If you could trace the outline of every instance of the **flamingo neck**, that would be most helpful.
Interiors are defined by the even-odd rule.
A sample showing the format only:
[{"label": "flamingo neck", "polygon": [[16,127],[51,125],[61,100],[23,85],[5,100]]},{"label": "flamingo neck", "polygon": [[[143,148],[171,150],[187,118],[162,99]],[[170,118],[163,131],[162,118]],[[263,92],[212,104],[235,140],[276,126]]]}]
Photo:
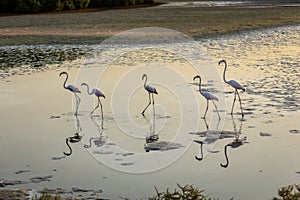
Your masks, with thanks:
[{"label": "flamingo neck", "polygon": [[146,87],[147,77],[147,75],[143,76],[145,77],[144,87]]},{"label": "flamingo neck", "polygon": [[199,91],[202,95],[201,84],[201,78],[199,78]]},{"label": "flamingo neck", "polygon": [[91,93],[89,87],[87,84],[85,84],[87,88],[87,93],[90,95],[92,95],[92,91]]},{"label": "flamingo neck", "polygon": [[225,83],[228,83],[228,80],[227,82],[225,76],[227,68],[227,64],[224,60],[225,68],[224,66],[223,79]]},{"label": "flamingo neck", "polygon": [[68,79],[68,75],[69,74],[65,73],[66,74],[66,78],[63,84],[63,86],[66,90],[67,89],[66,84],[66,83]]}]

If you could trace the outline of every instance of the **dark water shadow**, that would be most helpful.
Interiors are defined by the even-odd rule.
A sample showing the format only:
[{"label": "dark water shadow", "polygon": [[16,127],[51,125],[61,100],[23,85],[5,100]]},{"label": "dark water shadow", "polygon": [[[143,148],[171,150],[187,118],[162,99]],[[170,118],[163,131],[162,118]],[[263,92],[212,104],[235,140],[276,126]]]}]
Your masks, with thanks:
[{"label": "dark water shadow", "polygon": [[153,105],[153,109],[152,124],[149,118],[148,120],[145,116],[144,119],[148,121],[149,121],[149,136],[146,136],[145,141],[146,139],[146,143],[144,145],[144,149],[146,152],[155,151],[165,151],[177,149],[183,147],[181,144],[172,142],[170,141],[159,141],[159,137],[158,133],[155,132],[155,119],[156,121],[155,113],[155,109]]},{"label": "dark water shadow", "polygon": [[[220,136],[221,132],[219,131],[217,131],[220,123],[220,121],[219,119],[215,130],[210,130],[209,126],[206,119],[204,118],[202,118],[205,124],[206,130],[206,131],[201,132],[197,132],[196,135],[199,135],[201,137],[205,137],[205,140],[194,140],[192,141],[200,145],[199,148],[200,153],[197,154],[201,156],[195,156],[195,159],[199,161],[203,160],[203,145],[206,144],[210,144],[216,142]],[[190,134],[192,134],[191,132]],[[213,137],[210,137],[211,136]]]},{"label": "dark water shadow", "polygon": [[80,122],[78,116],[79,115],[74,115],[76,124],[76,130],[74,135],[72,136],[67,137],[65,140],[66,144],[69,149],[69,151],[67,152],[64,151],[63,153],[65,156],[69,156],[72,155],[73,152],[70,143],[72,144],[80,142],[83,136],[81,133],[82,133],[82,128],[80,124]]},{"label": "dark water shadow", "polygon": [[99,123],[97,119],[97,116],[93,115],[90,116],[90,117],[92,121],[96,127],[99,134],[99,136],[97,137],[91,137],[89,138],[89,142],[88,144],[84,144],[84,148],[91,148],[92,146],[92,142],[96,147],[100,147],[103,146],[106,142],[106,137],[104,136],[103,121],[104,121],[102,116],[101,119],[101,126]]},{"label": "dark water shadow", "polygon": [[240,135],[241,137],[242,132],[242,128],[243,120],[239,120],[240,122],[239,130],[237,130],[237,127],[234,119],[232,116],[232,121],[235,134],[234,140],[229,143],[225,145],[224,149],[224,153],[226,161],[225,164],[220,163],[220,166],[224,168],[227,168],[229,165],[228,148],[229,147],[233,148],[231,149],[236,149],[240,147],[246,143],[249,143],[245,140],[247,140],[247,137],[245,136],[241,138]]}]

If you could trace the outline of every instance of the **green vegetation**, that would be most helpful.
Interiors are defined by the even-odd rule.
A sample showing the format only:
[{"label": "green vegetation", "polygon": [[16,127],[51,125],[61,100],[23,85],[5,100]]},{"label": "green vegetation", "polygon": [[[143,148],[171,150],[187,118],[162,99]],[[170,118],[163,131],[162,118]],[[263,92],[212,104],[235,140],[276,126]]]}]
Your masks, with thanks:
[{"label": "green vegetation", "polygon": [[60,195],[56,194],[53,194],[49,193],[48,189],[45,188],[41,193],[41,195],[39,195],[39,198],[36,194],[32,199],[33,200],[67,200],[71,199],[70,200],[74,198],[65,198]]},{"label": "green vegetation", "polygon": [[159,192],[157,188],[155,187],[156,192],[156,196],[148,198],[148,200],[184,200],[188,199],[199,200],[209,200],[213,199],[206,196],[203,194],[204,190],[199,190],[201,189],[196,188],[191,185],[180,186],[178,183],[177,185],[179,189],[180,190],[175,189],[174,191],[169,191],[169,189],[168,189],[164,192]]},{"label": "green vegetation", "polygon": [[[201,190],[190,185],[180,186],[178,183],[177,185],[179,189],[174,189],[176,190],[170,192],[168,188],[165,192],[159,192],[157,188],[155,186],[156,194],[156,195],[152,197],[149,197],[148,200],[184,200],[188,199],[199,200],[211,200],[215,198],[208,197],[203,194],[204,190]],[[299,200],[300,196],[300,185],[290,185],[288,186],[279,188],[278,193],[279,197],[274,197],[273,200]],[[42,193],[40,197],[34,197],[33,200],[64,200],[75,199],[73,198],[65,198],[59,195],[50,194],[47,190],[46,188]]]},{"label": "green vegetation", "polygon": [[77,10],[91,8],[113,7],[116,6],[127,6],[145,4],[150,4],[154,2],[154,0],[0,0],[0,13],[32,13],[49,12],[58,11],[73,10]]}]

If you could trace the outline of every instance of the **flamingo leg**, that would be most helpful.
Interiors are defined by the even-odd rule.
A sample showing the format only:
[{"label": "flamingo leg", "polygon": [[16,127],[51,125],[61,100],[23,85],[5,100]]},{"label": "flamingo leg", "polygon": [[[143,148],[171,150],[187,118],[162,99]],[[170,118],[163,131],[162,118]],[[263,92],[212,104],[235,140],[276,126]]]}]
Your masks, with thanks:
[{"label": "flamingo leg", "polygon": [[100,100],[98,96],[98,101],[97,105],[90,114],[91,116],[93,114],[95,110],[99,107],[100,103],[99,104]]},{"label": "flamingo leg", "polygon": [[149,103],[148,104],[142,112],[141,114],[144,116],[144,113],[151,103],[151,98],[150,93],[148,93],[149,95]]},{"label": "flamingo leg", "polygon": [[78,110],[80,102],[81,101],[79,97],[76,93],[74,93],[76,101],[76,108],[75,115],[78,115]]},{"label": "flamingo leg", "polygon": [[209,127],[205,118],[204,117],[205,126],[206,124],[206,129],[209,130]]},{"label": "flamingo leg", "polygon": [[231,115],[233,115],[234,103],[235,105],[237,91],[235,88],[234,98],[231,111]]},{"label": "flamingo leg", "polygon": [[201,118],[205,119],[208,109],[209,105],[209,101],[207,99],[207,105],[205,113],[203,117]]},{"label": "flamingo leg", "polygon": [[242,115],[243,118],[244,116],[242,105],[240,96],[237,90],[237,94],[239,99],[240,107]]},{"label": "flamingo leg", "polygon": [[78,135],[82,130],[81,125],[80,127],[80,122],[77,115],[76,116],[76,127],[77,125],[76,133],[74,133]]},{"label": "flamingo leg", "polygon": [[101,110],[102,120],[101,128],[103,129],[103,123],[104,119],[103,112],[103,107],[100,99],[98,96],[98,100],[100,105]]},{"label": "flamingo leg", "polygon": [[154,106],[154,96],[152,92],[152,103]]},{"label": "flamingo leg", "polygon": [[216,109],[219,119],[220,120],[221,119],[219,114],[218,109],[214,101],[212,100],[213,103]]}]

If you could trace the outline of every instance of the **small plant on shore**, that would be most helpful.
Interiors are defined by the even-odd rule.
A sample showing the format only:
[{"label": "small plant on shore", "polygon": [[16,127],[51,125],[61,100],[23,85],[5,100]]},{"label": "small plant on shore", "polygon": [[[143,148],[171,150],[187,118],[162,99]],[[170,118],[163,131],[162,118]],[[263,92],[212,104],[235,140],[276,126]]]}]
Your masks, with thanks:
[{"label": "small plant on shore", "polygon": [[274,197],[273,200],[299,200],[300,198],[300,185],[296,185],[296,184],[294,185],[290,185],[283,187],[279,188],[278,191],[278,196],[280,197]]},{"label": "small plant on shore", "polygon": [[38,196],[33,197],[32,200],[75,200],[75,198],[66,198],[60,195],[56,194],[52,194],[46,189],[44,189],[41,193],[41,194],[38,198]]},{"label": "small plant on shore", "polygon": [[182,186],[178,184],[177,185],[179,189],[175,189],[174,191],[169,191],[169,189],[168,189],[164,192],[159,192],[157,188],[155,187],[156,192],[156,196],[148,198],[148,200],[191,200],[212,200],[212,198],[208,197],[203,194],[204,190],[200,190],[200,189],[193,187],[195,186],[189,185]]}]

